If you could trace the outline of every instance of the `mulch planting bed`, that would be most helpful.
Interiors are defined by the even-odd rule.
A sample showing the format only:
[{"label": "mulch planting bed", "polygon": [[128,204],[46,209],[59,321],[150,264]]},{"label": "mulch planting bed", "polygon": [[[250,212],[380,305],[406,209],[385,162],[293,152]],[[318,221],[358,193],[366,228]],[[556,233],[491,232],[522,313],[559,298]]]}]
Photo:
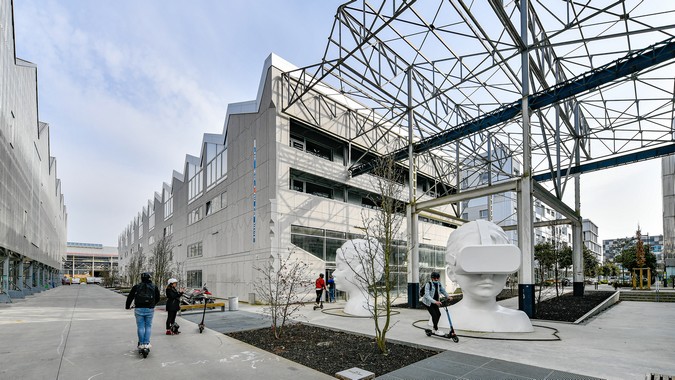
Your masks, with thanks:
[{"label": "mulch planting bed", "polygon": [[[353,367],[357,367],[372,372],[379,376],[409,365],[437,354],[439,351],[416,348],[400,344],[388,343],[389,355],[382,355],[374,342],[374,338],[302,324],[296,324],[287,327],[281,339],[275,339],[269,328],[232,333],[226,334],[234,338],[303,365],[332,376],[336,373]],[[573,322],[608,298],[614,292],[604,291],[586,292],[583,297],[574,297],[570,293],[537,304],[537,319]],[[396,305],[402,307],[406,305]]]}]

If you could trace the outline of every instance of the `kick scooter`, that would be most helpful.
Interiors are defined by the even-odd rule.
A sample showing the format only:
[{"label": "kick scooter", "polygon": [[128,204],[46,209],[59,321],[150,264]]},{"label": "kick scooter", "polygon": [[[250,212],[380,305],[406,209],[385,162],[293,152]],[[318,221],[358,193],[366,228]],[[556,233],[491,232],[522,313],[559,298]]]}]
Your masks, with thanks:
[{"label": "kick scooter", "polygon": [[149,354],[150,350],[149,348],[146,348],[139,346],[138,350],[139,356],[140,354],[143,358],[147,358],[148,354]]},{"label": "kick scooter", "polygon": [[432,335],[445,338],[449,338],[453,340],[456,344],[459,340],[459,339],[455,332],[451,319],[449,312],[447,308],[447,304],[445,304],[444,307],[448,320],[450,329],[449,333],[445,334],[440,334],[434,333],[434,331],[430,329],[425,329],[425,332],[427,336],[432,336]]},{"label": "kick scooter", "polygon": [[205,327],[205,314],[207,307],[208,304],[213,301],[209,298],[211,294],[206,287],[205,283],[202,289],[204,295],[203,299],[204,305],[203,314],[201,322],[198,325],[200,335],[203,331]]},{"label": "kick scooter", "polygon": [[207,306],[208,303],[205,300],[204,305],[204,306],[202,318],[201,322],[198,325],[200,335],[203,331],[205,327],[205,322],[204,324],[205,318],[205,314]]},{"label": "kick scooter", "polygon": [[317,308],[323,309],[323,302],[326,292],[326,291],[324,288],[322,291],[322,294],[320,298],[320,303],[313,306],[313,310],[319,309]]}]

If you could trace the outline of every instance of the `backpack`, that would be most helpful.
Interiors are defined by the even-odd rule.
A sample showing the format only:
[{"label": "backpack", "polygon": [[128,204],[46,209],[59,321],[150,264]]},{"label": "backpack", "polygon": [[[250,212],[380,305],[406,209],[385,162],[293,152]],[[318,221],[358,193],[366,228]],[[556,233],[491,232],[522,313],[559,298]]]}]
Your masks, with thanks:
[{"label": "backpack", "polygon": [[[420,288],[419,295],[420,293],[420,298],[423,298],[425,294],[426,285],[425,283],[425,286],[421,286]],[[434,287],[433,283],[429,282],[427,282],[431,285],[432,289]],[[436,291],[439,289],[434,290]]]},{"label": "backpack", "polygon": [[154,286],[149,283],[141,283],[138,287],[134,300],[136,307],[154,307],[155,302],[155,297]]}]

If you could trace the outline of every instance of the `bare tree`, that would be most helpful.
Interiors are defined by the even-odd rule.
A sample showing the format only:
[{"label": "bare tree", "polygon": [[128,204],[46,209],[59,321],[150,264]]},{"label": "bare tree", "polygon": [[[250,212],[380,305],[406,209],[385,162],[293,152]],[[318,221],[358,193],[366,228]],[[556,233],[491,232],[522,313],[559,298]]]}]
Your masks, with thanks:
[{"label": "bare tree", "polygon": [[149,261],[150,270],[153,274],[153,282],[159,286],[165,285],[172,272],[173,264],[173,246],[171,236],[164,236],[156,242],[152,249],[152,254]]},{"label": "bare tree", "polygon": [[143,271],[145,267],[145,256],[143,252],[143,248],[139,247],[137,251],[133,253],[129,263],[127,266],[127,272],[129,279],[130,285],[136,284],[140,282],[140,276]]},{"label": "bare tree", "polygon": [[[373,184],[379,194],[370,198],[375,207],[375,211],[370,212],[362,211],[362,219],[368,248],[357,249],[356,259],[353,264],[348,264],[355,274],[355,280],[363,284],[362,291],[367,292],[366,297],[370,297],[373,301],[368,311],[373,315],[375,331],[375,341],[381,353],[387,354],[386,337],[387,333],[393,326],[391,322],[391,311],[393,299],[394,284],[392,278],[392,261],[398,247],[395,243],[404,219],[405,203],[401,201],[404,189],[402,184],[403,174],[391,157],[384,157],[377,160],[373,173],[374,177]],[[380,244],[383,252],[378,252]]]},{"label": "bare tree", "polygon": [[262,267],[254,267],[261,275],[258,280],[254,282],[253,286],[260,300],[266,305],[263,310],[271,319],[271,328],[275,339],[279,339],[282,335],[287,322],[291,320],[304,303],[302,302],[311,290],[312,281],[309,276],[309,264],[297,258],[292,258],[292,250],[285,257],[279,252],[275,260],[271,255]]},{"label": "bare tree", "polygon": [[175,262],[173,268],[171,272],[171,276],[176,279],[177,279],[181,287],[186,287],[186,283],[185,260],[180,262]]}]

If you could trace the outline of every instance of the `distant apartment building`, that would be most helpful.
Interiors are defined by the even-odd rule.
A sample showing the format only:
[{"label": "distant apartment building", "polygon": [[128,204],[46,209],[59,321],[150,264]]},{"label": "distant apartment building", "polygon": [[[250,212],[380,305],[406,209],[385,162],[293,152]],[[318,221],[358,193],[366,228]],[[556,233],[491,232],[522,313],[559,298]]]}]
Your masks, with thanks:
[{"label": "distant apartment building", "polygon": [[[503,227],[517,225],[517,200],[515,192],[506,192],[485,197],[477,198],[462,202],[462,219],[469,220],[475,220],[479,219],[490,220]],[[519,176],[522,164],[516,159],[503,147],[495,141],[491,153],[492,157],[486,161],[499,163],[499,167],[488,169],[475,163],[467,166],[479,168],[477,170],[462,172],[461,191],[485,186]],[[535,244],[547,242],[552,244],[571,245],[572,239],[572,228],[568,224],[535,228]],[[550,221],[564,218],[552,208],[535,198],[534,203],[534,222]],[[513,244],[518,245],[517,232],[513,230],[506,230],[507,235]]]},{"label": "distant apartment building", "polygon": [[598,226],[594,224],[591,220],[587,219],[582,219],[582,239],[584,244],[594,255],[599,263],[603,263],[603,257],[602,248],[598,241]]},{"label": "distant apartment building", "polygon": [[[621,254],[623,250],[631,247],[636,244],[637,240],[634,236],[630,237],[603,240],[603,254],[604,262],[614,260],[617,256]],[[641,239],[645,247],[649,246],[649,251],[655,255],[657,260],[657,266],[660,262],[663,266],[663,245],[664,239],[663,235],[655,235],[643,234]]]},{"label": "distant apartment building", "polygon": [[1,1],[0,7],[0,203],[2,210],[0,217],[0,302],[11,302],[11,298],[21,298],[45,289],[58,281],[62,257],[65,252],[67,215],[61,188],[61,183],[57,176],[56,158],[51,156],[50,148],[49,125],[38,120],[37,66],[16,57],[13,22],[13,2]]}]

